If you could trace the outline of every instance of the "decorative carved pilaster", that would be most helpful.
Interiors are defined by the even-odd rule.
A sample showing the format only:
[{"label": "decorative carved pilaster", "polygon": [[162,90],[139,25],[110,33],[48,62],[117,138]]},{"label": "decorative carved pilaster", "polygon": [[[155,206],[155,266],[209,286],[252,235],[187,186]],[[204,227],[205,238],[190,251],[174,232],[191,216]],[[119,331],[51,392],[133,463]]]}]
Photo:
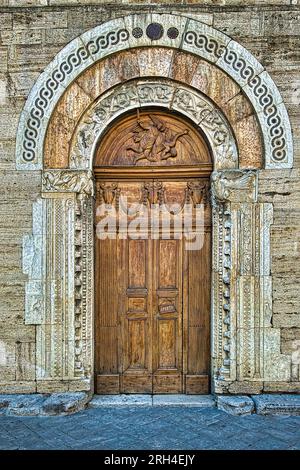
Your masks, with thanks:
[{"label": "decorative carved pilaster", "polygon": [[69,380],[90,377],[93,361],[92,357],[93,279],[93,215],[92,181],[89,175],[75,175],[74,172],[55,171],[46,173],[47,177],[43,179],[43,198],[34,203],[33,220],[33,234],[24,238],[23,261],[23,270],[29,277],[26,287],[26,323],[37,324],[37,380]]},{"label": "decorative carved pilaster", "polygon": [[213,346],[214,367],[215,375],[218,380],[227,380],[232,378],[232,335],[231,326],[232,328],[231,315],[231,240],[232,236],[231,231],[232,227],[230,211],[226,204],[222,204],[217,205],[213,204],[213,303],[213,339],[214,337]]},{"label": "decorative carved pilaster", "polygon": [[[262,383],[266,380],[285,380],[289,369],[289,358],[281,354],[279,336],[271,324],[272,304],[272,288],[270,272],[270,226],[272,222],[272,204],[257,203],[257,176],[255,171],[229,170],[231,171],[213,172],[212,177],[212,200],[214,221],[213,254],[214,258],[213,267],[213,281],[214,369],[216,391],[224,392],[236,379],[242,388],[243,382]],[[225,291],[229,301],[225,303]]]},{"label": "decorative carved pilaster", "polygon": [[92,371],[93,357],[92,353],[93,349],[92,338],[93,310],[94,293],[93,284],[94,275],[93,268],[93,212],[93,200],[82,195],[78,195],[76,202],[76,212],[74,237],[75,241],[75,335],[74,339],[75,343],[75,352],[74,373],[75,377],[86,377],[90,376]]}]

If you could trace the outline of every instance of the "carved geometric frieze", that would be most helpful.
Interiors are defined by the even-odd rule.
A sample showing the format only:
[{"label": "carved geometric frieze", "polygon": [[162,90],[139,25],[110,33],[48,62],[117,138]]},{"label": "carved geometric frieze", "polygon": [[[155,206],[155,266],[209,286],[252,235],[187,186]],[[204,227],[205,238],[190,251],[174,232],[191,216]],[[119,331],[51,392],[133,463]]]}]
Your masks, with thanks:
[{"label": "carved geometric frieze", "polygon": [[132,109],[147,106],[157,106],[180,112],[190,118],[206,136],[210,144],[214,159],[215,169],[230,168],[238,168],[238,156],[236,144],[230,127],[226,119],[222,114],[207,98],[189,88],[170,81],[166,81],[159,79],[150,79],[143,82],[136,80],[124,85],[119,86],[101,96],[82,118],[73,135],[70,154],[70,167],[76,169],[91,169],[93,164],[93,158],[98,141],[110,122],[120,115]]},{"label": "carved geometric frieze", "polygon": [[30,93],[21,116],[17,135],[16,156],[18,169],[41,169],[43,165],[43,144],[48,122],[56,104],[70,83],[92,64],[106,56],[122,50],[144,46],[169,47],[191,52],[203,59],[215,64],[235,80],[249,98],[254,108],[260,123],[265,147],[265,168],[292,168],[293,156],[292,136],[287,112],[277,88],[269,75],[254,57],[247,50],[224,34],[208,25],[187,17],[167,14],[160,15],[152,14],[132,15],[104,23],[76,38],[60,51],[38,79]]}]

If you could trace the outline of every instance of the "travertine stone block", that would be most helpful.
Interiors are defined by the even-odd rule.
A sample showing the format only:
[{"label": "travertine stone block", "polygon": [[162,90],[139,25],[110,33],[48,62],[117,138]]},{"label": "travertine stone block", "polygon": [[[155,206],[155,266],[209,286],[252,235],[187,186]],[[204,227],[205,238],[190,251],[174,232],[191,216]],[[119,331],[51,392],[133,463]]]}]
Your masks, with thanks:
[{"label": "travertine stone block", "polygon": [[296,381],[298,382],[290,382],[286,383],[282,382],[265,382],[263,388],[264,392],[268,392],[272,393],[276,392],[280,393],[281,392],[290,393],[294,393],[299,394],[300,388],[300,381]]},{"label": "travertine stone block", "polygon": [[273,323],[274,327],[279,328],[299,328],[300,326],[300,315],[297,313],[288,313],[286,314],[282,313],[278,314],[274,313],[273,318]]},{"label": "travertine stone block", "polygon": [[230,384],[229,383],[228,392],[234,394],[259,394],[262,392],[263,388],[263,383],[260,381],[250,381],[244,380],[243,382],[239,382],[237,381]]},{"label": "travertine stone block", "polygon": [[281,415],[300,415],[300,395],[285,395],[265,394],[260,396],[254,396],[252,397],[255,404],[255,407],[257,414],[264,415],[280,414]]},{"label": "travertine stone block", "polygon": [[275,320],[273,320],[274,328],[265,328],[264,331],[264,381],[280,381],[287,382],[290,380],[291,370],[291,359],[289,355],[280,354],[280,330],[276,326]]},{"label": "travertine stone block", "polygon": [[235,416],[246,415],[252,414],[254,411],[254,402],[250,397],[246,396],[238,396],[232,397],[224,395],[217,396],[217,408],[228,413]]},{"label": "travertine stone block", "polygon": [[32,381],[24,381],[20,382],[13,381],[9,382],[0,382],[0,393],[3,394],[31,394],[36,393],[36,382]]}]

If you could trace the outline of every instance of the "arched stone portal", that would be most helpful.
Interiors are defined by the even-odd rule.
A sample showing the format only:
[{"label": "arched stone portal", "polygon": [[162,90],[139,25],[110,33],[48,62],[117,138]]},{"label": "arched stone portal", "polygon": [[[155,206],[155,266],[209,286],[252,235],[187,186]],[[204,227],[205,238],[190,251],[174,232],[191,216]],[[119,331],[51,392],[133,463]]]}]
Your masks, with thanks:
[{"label": "arched stone portal", "polygon": [[[213,157],[214,171],[211,178],[213,218],[212,281],[212,387],[215,392],[249,393],[261,391],[263,381],[288,380],[290,359],[280,353],[279,329],[273,329],[270,321],[272,308],[269,241],[269,229],[272,222],[272,204],[258,202],[257,197],[258,173],[260,168],[289,168],[292,164],[292,149],[290,128],[286,110],[276,87],[263,67],[241,46],[213,28],[188,18],[171,15],[136,15],[108,22],[81,36],[62,50],[37,81],[27,101],[20,121],[16,155],[18,169],[42,170],[42,193],[33,210],[33,234],[24,238],[24,271],[27,275],[25,322],[37,325],[37,378],[41,392],[45,383],[52,382],[54,390],[91,390],[93,377],[93,304],[94,294],[93,271],[93,205],[94,185],[92,169],[94,154],[101,137],[119,116],[133,109],[153,106],[188,116],[207,140]],[[134,50],[138,67],[124,68],[127,54]],[[109,77],[106,72],[115,60],[117,74]],[[161,31],[158,38],[151,37],[151,31]],[[192,65],[193,73],[184,73]]]}]

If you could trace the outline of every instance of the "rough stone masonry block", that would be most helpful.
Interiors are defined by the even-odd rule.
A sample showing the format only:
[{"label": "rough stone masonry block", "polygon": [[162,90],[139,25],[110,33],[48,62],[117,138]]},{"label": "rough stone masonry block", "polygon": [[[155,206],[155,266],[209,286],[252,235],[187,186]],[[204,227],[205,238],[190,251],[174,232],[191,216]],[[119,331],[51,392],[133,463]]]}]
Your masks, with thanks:
[{"label": "rough stone masonry block", "polygon": [[252,396],[257,414],[266,415],[276,414],[293,415],[300,415],[300,395],[288,394],[290,395],[274,394],[265,394],[258,396]]},{"label": "rough stone masonry block", "polygon": [[69,413],[76,412],[82,410],[85,406],[88,400],[88,394],[81,392],[75,393],[65,393],[61,394],[55,393],[45,400],[42,407],[42,414],[47,414],[54,415],[64,413]]},{"label": "rough stone masonry block", "polygon": [[217,396],[217,408],[228,413],[235,416],[252,414],[254,411],[254,402],[250,397],[246,396],[234,396],[234,397],[223,395],[225,396]]}]

